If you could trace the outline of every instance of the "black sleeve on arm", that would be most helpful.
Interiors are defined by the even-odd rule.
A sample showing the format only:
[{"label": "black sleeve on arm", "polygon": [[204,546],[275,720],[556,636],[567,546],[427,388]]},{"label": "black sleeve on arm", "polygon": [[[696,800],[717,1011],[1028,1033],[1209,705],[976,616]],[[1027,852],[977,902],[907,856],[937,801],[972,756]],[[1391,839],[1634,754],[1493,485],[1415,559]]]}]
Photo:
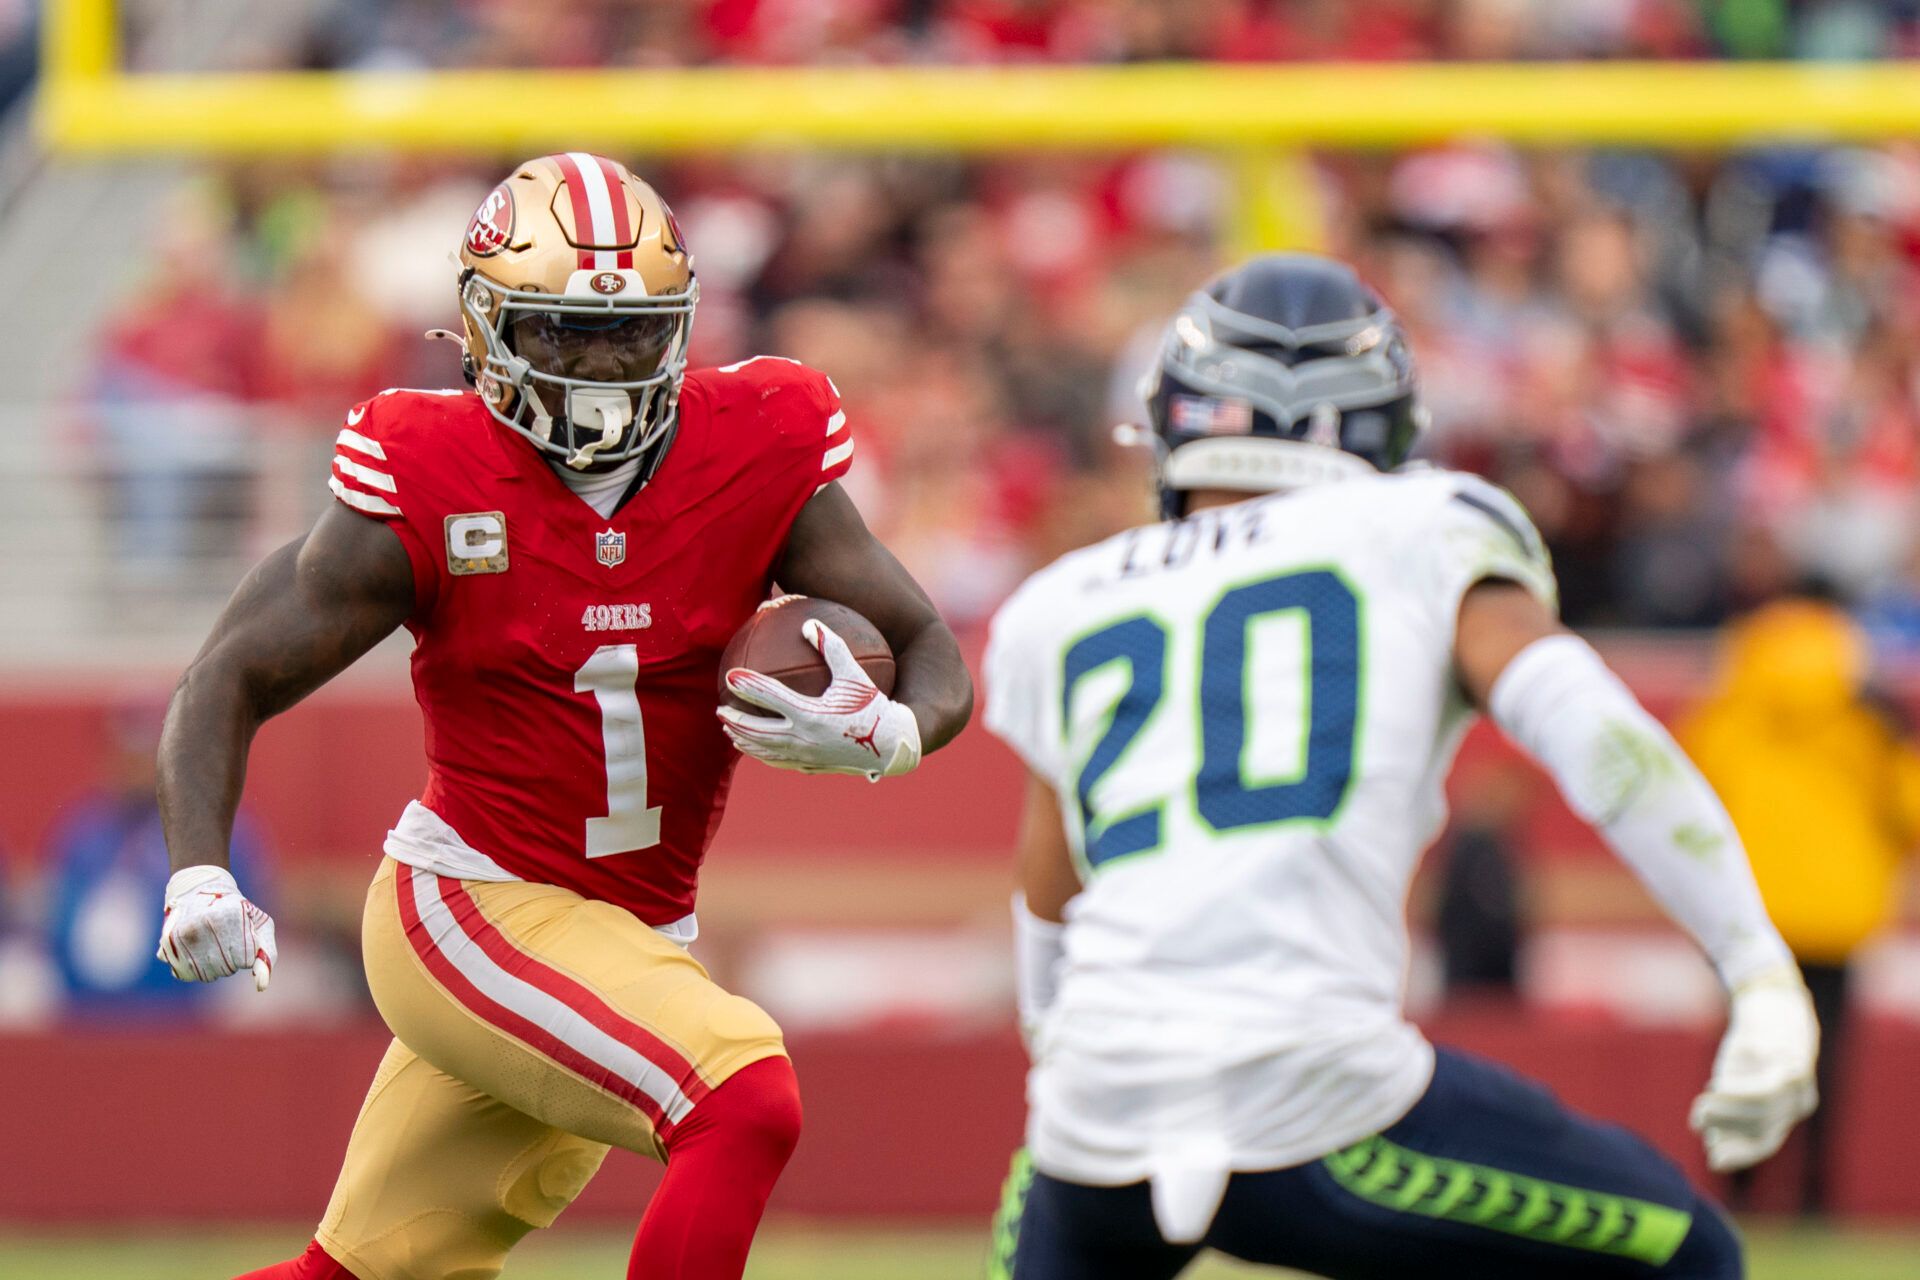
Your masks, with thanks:
[{"label": "black sleeve on arm", "polygon": [[914,710],[925,751],[935,750],[956,736],[971,717],[973,686],[954,636],[921,588],[865,524],[854,504],[837,482],[826,486],[804,506],[793,524],[774,576],[782,589],[846,604],[872,621],[894,650],[898,675],[893,696]]}]

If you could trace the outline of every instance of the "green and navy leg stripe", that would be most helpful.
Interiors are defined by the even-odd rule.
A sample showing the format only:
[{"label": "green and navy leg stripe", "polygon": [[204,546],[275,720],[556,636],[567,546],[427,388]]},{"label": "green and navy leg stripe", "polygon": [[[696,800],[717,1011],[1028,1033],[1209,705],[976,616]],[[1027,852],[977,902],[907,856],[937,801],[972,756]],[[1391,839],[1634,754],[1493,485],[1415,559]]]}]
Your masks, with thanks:
[{"label": "green and navy leg stripe", "polygon": [[988,1280],[1012,1280],[1014,1259],[1019,1237],[1020,1225],[1034,1172],[1030,1154],[1023,1148],[1015,1153],[1008,1176],[1003,1186],[1001,1201],[993,1222],[991,1252],[988,1269]]},{"label": "green and navy leg stripe", "polygon": [[1555,1183],[1533,1177],[1410,1150],[1376,1135],[1325,1157],[1322,1164],[1346,1191],[1375,1205],[1403,1213],[1479,1227],[1543,1243],[1635,1260],[1657,1267],[1669,1262],[1689,1233],[1693,1215],[1667,1205]]}]

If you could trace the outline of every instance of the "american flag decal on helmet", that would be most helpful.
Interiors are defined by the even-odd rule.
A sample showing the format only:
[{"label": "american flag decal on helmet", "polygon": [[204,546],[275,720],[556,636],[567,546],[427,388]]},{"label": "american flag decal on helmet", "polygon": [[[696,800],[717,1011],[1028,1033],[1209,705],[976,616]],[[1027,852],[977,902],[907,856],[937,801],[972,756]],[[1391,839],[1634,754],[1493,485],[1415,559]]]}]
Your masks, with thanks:
[{"label": "american flag decal on helmet", "polygon": [[627,536],[624,531],[617,531],[610,529],[595,534],[595,547],[596,559],[604,566],[613,567],[623,563],[626,556]]},{"label": "american flag decal on helmet", "polygon": [[1184,433],[1217,435],[1246,434],[1251,433],[1251,409],[1247,400],[1183,395],[1174,395],[1169,406],[1169,420],[1173,430]]}]

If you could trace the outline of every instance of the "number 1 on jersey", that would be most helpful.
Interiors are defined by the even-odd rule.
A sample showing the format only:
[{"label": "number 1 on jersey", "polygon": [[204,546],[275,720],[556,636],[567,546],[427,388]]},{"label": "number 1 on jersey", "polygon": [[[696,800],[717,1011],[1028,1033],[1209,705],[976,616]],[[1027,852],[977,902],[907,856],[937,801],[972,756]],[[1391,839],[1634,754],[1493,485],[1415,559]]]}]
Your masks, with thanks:
[{"label": "number 1 on jersey", "polygon": [[575,674],[575,693],[592,693],[600,709],[607,782],[607,816],[586,819],[586,857],[599,858],[648,848],[660,842],[661,806],[647,807],[647,774],[644,727],[636,689],[638,670],[637,646],[626,644],[601,646]]}]

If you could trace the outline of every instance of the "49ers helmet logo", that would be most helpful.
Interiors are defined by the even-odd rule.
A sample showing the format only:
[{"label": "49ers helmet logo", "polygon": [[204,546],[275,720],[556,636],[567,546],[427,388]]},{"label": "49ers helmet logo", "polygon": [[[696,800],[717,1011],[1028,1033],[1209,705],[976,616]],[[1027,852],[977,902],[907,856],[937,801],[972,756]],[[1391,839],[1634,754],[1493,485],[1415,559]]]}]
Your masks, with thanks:
[{"label": "49ers helmet logo", "polygon": [[473,255],[483,257],[499,253],[509,245],[513,228],[515,211],[512,191],[503,183],[496,186],[481,203],[471,219],[465,238],[466,247]]},{"label": "49ers helmet logo", "polygon": [[627,286],[627,279],[617,272],[604,271],[594,275],[589,282],[591,288],[602,295],[611,295],[624,291]]}]

